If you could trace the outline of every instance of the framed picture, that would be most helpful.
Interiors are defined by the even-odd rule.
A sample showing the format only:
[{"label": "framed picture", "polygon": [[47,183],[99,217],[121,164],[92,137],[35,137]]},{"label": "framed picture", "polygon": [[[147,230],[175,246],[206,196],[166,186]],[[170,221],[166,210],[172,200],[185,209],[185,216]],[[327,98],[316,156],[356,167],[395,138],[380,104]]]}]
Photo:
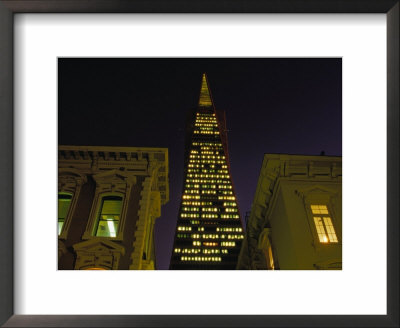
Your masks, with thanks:
[{"label": "framed picture", "polygon": [[[346,4],[335,1],[302,2],[289,0],[284,2],[259,1],[185,2],[92,1],[83,3],[66,1],[0,1],[1,124],[0,135],[2,155],[0,161],[2,218],[0,222],[0,323],[6,326],[134,326],[261,326],[269,327],[280,326],[398,326],[398,203],[399,45],[399,1],[352,1]],[[343,270],[332,272],[275,271],[274,275],[266,271],[253,271],[253,277],[233,270],[227,277],[223,272],[202,272],[202,276],[175,271],[151,272],[118,271],[98,272],[56,271],[52,238],[42,238],[41,233],[53,230],[47,225],[55,207],[40,205],[43,199],[50,203],[48,189],[54,184],[56,168],[52,160],[57,143],[57,128],[52,125],[57,116],[53,110],[57,92],[57,57],[82,57],[213,57],[328,57],[343,58],[343,109],[345,176],[343,240],[348,240],[344,247]],[[95,234],[96,211],[103,215],[104,201],[115,211],[117,201],[124,202],[126,198],[106,194],[106,200],[99,200],[93,211],[91,226]],[[72,23],[67,21],[70,15],[15,15],[20,13],[107,13],[115,15],[77,15]],[[302,16],[310,14],[382,14],[369,27],[366,16]],[[359,50],[350,55],[331,42],[333,34],[341,45],[357,42]],[[117,234],[119,222],[114,214],[112,226],[105,221],[97,224],[105,228],[102,234]],[[198,38],[205,34],[206,44],[221,50],[212,52],[205,46],[197,48]],[[386,55],[387,74],[369,67],[368,59],[384,68]],[[322,208],[309,205],[309,214],[312,222],[312,211],[331,211],[332,207]],[[61,191],[63,202],[73,200],[69,191]],[[346,312],[346,300],[356,304],[355,292],[360,302]],[[50,110],[36,114],[34,109],[42,105]],[[22,74],[27,67],[35,67],[34,74]],[[71,40],[81,49],[77,52],[70,49]],[[29,215],[31,221],[22,221],[28,211],[39,214]],[[121,282],[131,280],[132,284],[124,290]],[[324,218],[319,221],[325,230],[329,222]],[[20,110],[27,102],[32,106],[29,111]],[[347,137],[352,130],[357,137],[352,141]],[[375,158],[373,175],[368,163]],[[323,241],[324,234],[317,232],[314,237]],[[322,28],[316,29],[315,19],[320,19]],[[116,44],[126,47],[122,51],[113,49]],[[312,35],[310,42],[304,41],[303,35]],[[204,90],[203,103],[210,102]],[[386,192],[371,192],[368,188],[375,191],[386,188]],[[33,141],[30,145],[24,141],[27,137]],[[286,51],[264,50],[269,47]],[[335,22],[336,17],[343,17],[340,23]],[[218,13],[239,14],[214,16]],[[307,191],[302,190],[300,196],[304,198]],[[300,15],[285,17],[285,13]],[[46,277],[49,271],[58,273]],[[46,34],[43,42],[38,37]],[[130,26],[133,17],[136,25]],[[346,280],[347,287],[340,285]]]}]

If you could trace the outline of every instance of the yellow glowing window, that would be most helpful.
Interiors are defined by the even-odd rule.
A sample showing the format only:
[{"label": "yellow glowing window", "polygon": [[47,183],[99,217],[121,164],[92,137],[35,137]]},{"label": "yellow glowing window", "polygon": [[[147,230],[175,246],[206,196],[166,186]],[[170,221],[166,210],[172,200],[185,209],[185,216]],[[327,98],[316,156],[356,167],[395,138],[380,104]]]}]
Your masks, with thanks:
[{"label": "yellow glowing window", "polygon": [[329,214],[328,211],[327,206],[325,205],[311,205],[311,209],[313,214]]},{"label": "yellow glowing window", "polygon": [[102,198],[102,201],[97,224],[95,231],[95,235],[101,237],[116,237],[118,231],[122,206],[122,197],[116,196],[106,196]]},{"label": "yellow glowing window", "polygon": [[59,193],[58,196],[58,234],[60,234],[66,218],[68,213],[72,198],[72,194],[68,193]]},{"label": "yellow glowing window", "polygon": [[326,205],[311,205],[311,210],[313,214],[323,214],[320,216],[313,216],[313,218],[318,236],[320,243],[337,243],[338,241],[332,221],[327,207]]}]

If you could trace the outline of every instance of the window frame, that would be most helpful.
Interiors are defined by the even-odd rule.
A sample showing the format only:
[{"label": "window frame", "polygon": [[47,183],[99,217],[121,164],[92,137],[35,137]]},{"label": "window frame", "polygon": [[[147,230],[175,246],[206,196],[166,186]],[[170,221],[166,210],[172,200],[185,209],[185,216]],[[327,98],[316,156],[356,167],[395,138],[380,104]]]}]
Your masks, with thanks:
[{"label": "window frame", "polygon": [[[112,170],[108,170],[104,172],[93,175],[92,176],[96,184],[96,188],[88,220],[87,221],[85,232],[83,233],[82,240],[86,240],[98,238],[99,239],[105,239],[115,241],[123,241],[124,237],[124,229],[126,221],[128,206],[132,191],[136,182],[136,178],[134,175],[114,169]],[[123,198],[118,232],[116,237],[102,237],[96,236],[94,230],[96,226],[102,202],[101,201],[104,196],[118,196]]]},{"label": "window frame", "polygon": [[[338,245],[341,245],[341,236],[338,232],[336,221],[336,216],[333,210],[333,207],[330,198],[326,198],[314,197],[307,200],[304,205],[305,205],[306,213],[308,220],[308,222],[312,237],[314,247],[318,248],[323,247],[330,247]],[[330,218],[335,231],[336,239],[337,237],[337,242],[329,242],[325,243],[320,241],[314,219],[315,213],[314,215],[311,209],[311,205],[325,205],[328,210],[328,215]],[[325,233],[326,233],[326,229],[324,224]],[[321,214],[320,216],[322,219],[323,217]]]},{"label": "window frame", "polygon": [[[92,229],[92,233],[93,237],[106,238],[114,239],[117,238],[120,233],[121,228],[122,214],[124,209],[124,205],[125,195],[121,193],[117,192],[112,192],[110,193],[103,193],[99,195],[99,196],[96,213],[96,219],[93,225]],[[116,236],[97,236],[97,232],[99,227],[100,219],[100,217],[102,213],[103,205],[105,200],[112,198],[112,197],[119,198],[120,198],[121,204],[121,209],[119,215],[118,229],[116,233]]]},{"label": "window frame", "polygon": [[[339,243],[339,239],[337,235],[336,230],[337,230],[334,224],[332,216],[332,213],[328,204],[322,204],[318,203],[320,204],[311,204],[309,205],[309,209],[311,213],[312,219],[313,224],[314,222],[314,229],[317,236],[318,242],[325,245],[330,244],[337,244]],[[334,234],[336,238],[336,241],[331,241],[329,235],[329,234],[325,220],[325,218],[329,218],[333,227],[334,231]],[[320,235],[318,231],[316,220],[318,217],[321,221],[324,232],[324,236],[328,239],[327,243],[320,240]],[[318,214],[313,212],[312,206],[326,206],[326,209],[328,213],[322,213]]]},{"label": "window frame", "polygon": [[82,174],[77,170],[72,168],[58,168],[58,182],[57,205],[57,212],[58,210],[58,193],[71,193],[72,195],[71,201],[66,218],[65,218],[63,226],[60,234],[58,234],[58,219],[57,222],[57,234],[58,238],[62,240],[66,240],[68,235],[69,230],[78,200],[82,186],[88,181],[86,175]]},{"label": "window frame", "polygon": [[[339,223],[341,219],[341,214],[337,215],[335,211],[335,206],[341,207],[341,189],[336,189],[320,184],[311,184],[309,187],[295,191],[296,193],[302,200],[305,212],[305,218],[307,221],[310,234],[311,243],[316,250],[320,249],[324,249],[327,247],[341,247],[342,243],[342,238],[341,223]],[[338,242],[330,243],[320,243],[313,217],[315,216],[311,210],[311,205],[326,205],[333,225]]]},{"label": "window frame", "polygon": [[[59,237],[61,235],[64,229],[67,218],[68,217],[71,210],[72,202],[72,201],[74,197],[74,193],[69,191],[59,191],[58,194],[58,204],[57,208],[58,212],[58,235]],[[59,205],[60,195],[66,195],[70,196],[68,208],[65,217],[63,218],[64,220],[61,229],[59,229],[60,220],[59,213],[60,207]]]}]

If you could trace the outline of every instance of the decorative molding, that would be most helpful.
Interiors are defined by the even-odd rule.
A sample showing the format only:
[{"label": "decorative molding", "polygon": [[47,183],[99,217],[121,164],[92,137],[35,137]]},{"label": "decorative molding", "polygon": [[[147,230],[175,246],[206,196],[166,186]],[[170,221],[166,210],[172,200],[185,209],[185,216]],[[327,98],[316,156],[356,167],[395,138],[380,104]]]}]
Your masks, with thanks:
[{"label": "decorative molding", "polygon": [[138,270],[142,269],[142,260],[146,230],[146,223],[149,219],[150,215],[150,200],[151,188],[153,177],[151,176],[145,178],[142,185],[142,189],[140,193],[141,197],[139,202],[138,219],[136,224],[135,239],[133,243],[134,248],[131,257],[131,261],[130,270]]},{"label": "decorative molding", "polygon": [[109,240],[97,237],[90,240],[78,243],[72,246],[77,254],[77,258],[75,264],[75,270],[82,270],[95,267],[100,268],[112,270],[117,270],[119,265],[119,261],[121,257],[125,254],[125,250],[123,246]]},{"label": "decorative molding", "polygon": [[[152,175],[144,180],[141,192],[141,198],[139,202],[138,219],[136,224],[137,228],[135,232],[135,239],[133,243],[134,250],[131,255],[131,261],[130,269],[135,270],[150,269],[151,265],[150,266],[151,259],[143,260],[143,254],[145,250],[146,240],[152,247],[152,243],[154,224],[155,219],[161,216],[161,197],[160,192],[152,190],[156,187],[154,184],[155,177],[157,176],[157,170],[154,170]],[[152,253],[150,250],[147,250],[148,255]],[[154,261],[152,265],[154,269]]]},{"label": "decorative molding", "polygon": [[106,196],[115,195],[123,197],[123,204],[121,212],[118,233],[116,237],[108,237],[112,240],[123,240],[124,230],[130,197],[133,186],[137,182],[137,178],[131,173],[115,170],[110,170],[99,174],[93,175],[93,179],[95,180],[96,184],[95,194],[85,231],[83,235],[82,239],[87,239],[96,238],[93,234],[98,217],[102,198]]},{"label": "decorative molding", "polygon": [[168,149],[164,148],[147,148],[125,147],[87,146],[59,146],[58,153],[59,163],[59,167],[68,167],[72,166],[77,169],[86,174],[94,175],[106,171],[113,170],[129,172],[136,176],[141,175],[149,176],[153,173],[155,167],[157,167],[158,175],[156,183],[161,195],[162,204],[168,203],[169,197],[168,168],[169,163],[168,154]]}]

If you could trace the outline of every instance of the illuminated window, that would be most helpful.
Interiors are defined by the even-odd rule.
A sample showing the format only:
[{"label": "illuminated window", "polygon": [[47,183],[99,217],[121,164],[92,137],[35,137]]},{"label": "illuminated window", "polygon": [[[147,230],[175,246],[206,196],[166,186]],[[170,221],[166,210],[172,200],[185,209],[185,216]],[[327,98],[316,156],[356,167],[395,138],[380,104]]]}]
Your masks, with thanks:
[{"label": "illuminated window", "polygon": [[72,198],[72,194],[70,193],[64,193],[64,192],[58,194],[58,234],[60,235],[61,232],[66,218],[69,210]]},{"label": "illuminated window", "polygon": [[122,208],[122,197],[116,196],[106,196],[102,198],[97,225],[95,231],[95,236],[102,237],[116,237],[118,231],[120,220],[120,216]]},{"label": "illuminated window", "polygon": [[318,236],[320,243],[337,243],[338,241],[335,231],[328,209],[326,205],[311,205],[311,209],[313,216],[313,218]]}]

